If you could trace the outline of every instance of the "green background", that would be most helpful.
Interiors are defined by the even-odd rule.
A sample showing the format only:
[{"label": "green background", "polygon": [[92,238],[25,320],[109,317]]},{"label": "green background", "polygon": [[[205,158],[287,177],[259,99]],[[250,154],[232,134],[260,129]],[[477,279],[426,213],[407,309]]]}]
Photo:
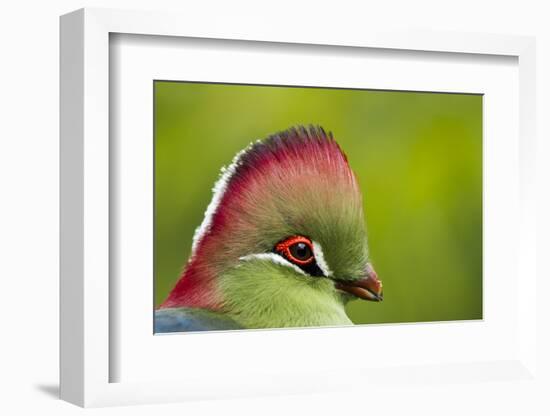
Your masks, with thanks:
[{"label": "green background", "polygon": [[235,153],[252,141],[297,124],[317,124],[332,132],[346,154],[362,188],[372,262],[383,282],[385,299],[382,303],[354,301],[347,306],[348,315],[356,323],[374,323],[482,319],[482,99],[480,95],[213,84],[157,81],[154,85],[155,107],[155,304],[162,302],[178,278],[189,256],[194,230],[201,222],[221,166],[229,164]]}]

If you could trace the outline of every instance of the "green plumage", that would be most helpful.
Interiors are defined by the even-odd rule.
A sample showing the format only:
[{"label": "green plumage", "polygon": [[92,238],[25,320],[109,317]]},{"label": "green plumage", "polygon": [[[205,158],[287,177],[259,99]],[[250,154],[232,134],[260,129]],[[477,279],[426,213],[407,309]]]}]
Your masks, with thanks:
[{"label": "green plumage", "polygon": [[268,328],[348,325],[352,324],[345,312],[344,307],[347,296],[336,291],[331,280],[327,279],[300,275],[290,268],[278,265],[266,260],[252,260],[230,270],[220,277],[220,287],[226,300],[224,306],[227,315],[247,328]]}]

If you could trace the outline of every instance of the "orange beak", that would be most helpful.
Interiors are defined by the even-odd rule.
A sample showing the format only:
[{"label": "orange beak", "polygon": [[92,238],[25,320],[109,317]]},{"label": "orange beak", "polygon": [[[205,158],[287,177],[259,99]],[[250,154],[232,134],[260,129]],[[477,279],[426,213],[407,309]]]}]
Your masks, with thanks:
[{"label": "orange beak", "polygon": [[383,301],[382,283],[378,278],[377,274],[370,263],[367,264],[365,277],[361,279],[352,281],[337,280],[335,286],[336,288],[349,293],[359,298],[371,301]]}]

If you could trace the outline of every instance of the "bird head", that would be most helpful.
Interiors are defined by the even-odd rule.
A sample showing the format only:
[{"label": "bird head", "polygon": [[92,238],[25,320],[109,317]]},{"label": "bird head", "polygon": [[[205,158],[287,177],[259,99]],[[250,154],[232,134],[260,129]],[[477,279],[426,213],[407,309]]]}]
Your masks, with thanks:
[{"label": "bird head", "polygon": [[191,257],[183,274],[162,307],[193,306],[226,311],[250,326],[305,326],[309,324],[349,322],[342,307],[350,299],[358,298],[374,301],[382,301],[382,286],[369,260],[362,196],[355,176],[344,154],[331,134],[318,127],[296,127],[251,144],[236,155],[230,166],[224,169],[213,190],[213,198],[206,211],[204,220],[195,232]]}]

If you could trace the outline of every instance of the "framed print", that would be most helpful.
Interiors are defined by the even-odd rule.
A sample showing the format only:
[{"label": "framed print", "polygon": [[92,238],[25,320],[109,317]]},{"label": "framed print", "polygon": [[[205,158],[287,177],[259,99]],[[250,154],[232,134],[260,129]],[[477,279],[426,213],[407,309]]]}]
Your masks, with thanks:
[{"label": "framed print", "polygon": [[[177,81],[154,81],[155,118],[155,332],[351,325],[355,324],[482,319],[482,95],[208,83]],[[323,124],[289,127],[250,144],[250,137],[262,136],[263,132],[311,119]],[[384,298],[380,276],[390,275],[384,281],[393,301],[373,306]],[[395,283],[390,276],[407,276],[407,290],[394,290]],[[219,159],[231,161],[219,176]],[[334,126],[334,132],[326,131],[321,126]],[[205,121],[215,117],[214,126]]]},{"label": "framed print", "polygon": [[533,379],[537,365],[534,360],[536,303],[532,292],[517,291],[520,285],[535,288],[533,178],[534,51],[532,38],[465,34],[388,34],[364,31],[329,38],[319,30],[280,33],[251,26],[247,36],[233,34],[228,26],[204,27],[187,17],[164,14],[87,9],[61,17],[61,178],[62,196],[61,397],[83,406],[347,390],[367,385],[375,391],[379,383],[428,383],[435,378],[450,383]]}]

